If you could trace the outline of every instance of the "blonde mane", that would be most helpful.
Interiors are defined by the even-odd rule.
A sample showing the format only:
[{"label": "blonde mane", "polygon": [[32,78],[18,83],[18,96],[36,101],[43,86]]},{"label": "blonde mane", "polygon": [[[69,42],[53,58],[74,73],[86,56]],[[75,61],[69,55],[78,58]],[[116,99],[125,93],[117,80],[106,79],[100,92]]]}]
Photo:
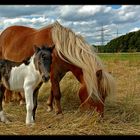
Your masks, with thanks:
[{"label": "blonde mane", "polygon": [[104,79],[102,83],[104,87],[108,94],[112,92],[113,84],[113,78],[108,73],[104,71],[104,67],[100,59],[96,54],[94,50],[94,47],[90,46],[83,38],[82,36],[78,35],[75,34],[72,30],[62,26],[57,21],[53,24],[52,33],[52,38],[56,49],[60,58],[69,63],[71,63],[81,68],[83,72],[84,81],[85,81],[89,95],[89,97],[93,96],[92,97],[97,100],[97,99],[101,100],[101,96],[98,89],[97,80],[96,74],[97,70],[102,69],[103,73],[103,79]]},{"label": "blonde mane", "polygon": [[37,31],[41,31],[50,27],[53,27],[54,23],[50,24],[49,24],[43,27],[38,29]]}]

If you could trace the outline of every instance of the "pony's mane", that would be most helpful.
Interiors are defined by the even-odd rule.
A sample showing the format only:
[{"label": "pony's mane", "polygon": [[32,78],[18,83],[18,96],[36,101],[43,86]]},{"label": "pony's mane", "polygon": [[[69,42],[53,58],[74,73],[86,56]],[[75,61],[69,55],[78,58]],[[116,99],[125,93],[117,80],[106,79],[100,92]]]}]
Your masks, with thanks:
[{"label": "pony's mane", "polygon": [[60,58],[69,63],[71,63],[81,68],[83,72],[84,79],[86,84],[89,95],[96,99],[99,99],[100,101],[100,94],[98,90],[97,80],[96,73],[97,70],[102,69],[103,73],[103,78],[105,79],[103,85],[108,94],[112,92],[114,86],[113,85],[113,78],[108,73],[103,70],[105,70],[103,65],[100,59],[96,54],[94,48],[87,43],[81,35],[76,35],[72,30],[62,26],[62,24],[61,26],[57,20],[53,25],[52,32],[52,38],[56,49]]},{"label": "pony's mane", "polygon": [[50,24],[38,29],[37,31],[40,31],[46,29],[50,27],[53,27],[54,23],[53,23],[51,24]]}]

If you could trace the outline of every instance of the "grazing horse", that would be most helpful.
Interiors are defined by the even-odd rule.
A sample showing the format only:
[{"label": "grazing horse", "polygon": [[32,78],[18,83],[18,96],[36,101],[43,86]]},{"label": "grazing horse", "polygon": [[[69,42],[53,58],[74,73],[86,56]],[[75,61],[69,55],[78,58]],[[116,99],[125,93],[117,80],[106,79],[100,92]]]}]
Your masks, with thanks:
[{"label": "grazing horse", "polygon": [[[0,60],[0,83],[1,81],[0,88],[0,119],[2,122],[6,122],[8,121],[3,111],[2,105],[2,101],[4,93],[3,91],[5,87],[6,88],[12,91],[23,92],[24,92],[25,97],[27,114],[26,115],[26,124],[29,124],[34,122],[35,118],[35,113],[37,106],[37,100],[38,90],[40,86],[40,83],[48,81],[50,77],[50,73],[51,59],[52,61],[51,54],[52,48],[48,48],[44,47],[40,48],[36,47],[35,49],[35,53],[33,55],[30,59],[28,64],[27,65],[23,63],[18,66],[12,66],[15,65],[15,62],[8,60]],[[46,60],[47,58],[47,62]]]},{"label": "grazing horse", "polygon": [[99,112],[101,116],[103,116],[105,99],[109,94],[114,92],[115,83],[114,79],[105,69],[100,59],[94,50],[93,46],[91,46],[86,42],[82,36],[75,34],[72,30],[67,28],[63,26],[58,22],[54,22],[54,23],[42,28],[38,29],[31,28],[23,26],[13,26],[9,27],[2,32],[0,38],[0,57],[4,58],[18,62],[22,61],[33,54],[33,45],[41,46],[42,45],[46,45],[50,47],[55,44],[52,54],[52,60],[50,76],[51,84],[51,92],[47,102],[49,112],[53,109],[52,103],[54,98],[55,102],[55,110],[57,114],[62,113],[61,105],[60,102],[61,96],[59,83],[64,76],[70,70],[81,84],[79,91],[79,97],[81,102],[80,109],[95,109]]}]

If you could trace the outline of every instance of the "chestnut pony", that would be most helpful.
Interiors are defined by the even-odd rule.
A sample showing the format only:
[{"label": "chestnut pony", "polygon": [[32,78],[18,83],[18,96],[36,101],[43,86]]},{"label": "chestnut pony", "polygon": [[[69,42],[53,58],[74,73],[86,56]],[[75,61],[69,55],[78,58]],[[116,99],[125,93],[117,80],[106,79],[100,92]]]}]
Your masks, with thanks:
[{"label": "chestnut pony", "polygon": [[16,62],[20,62],[33,55],[34,51],[32,46],[36,45],[39,46],[45,45],[49,47],[55,46],[52,53],[52,60],[50,76],[51,84],[51,92],[48,99],[47,103],[49,112],[53,109],[53,98],[55,101],[55,110],[57,114],[62,113],[60,102],[61,96],[59,83],[64,76],[70,70],[81,84],[79,91],[79,96],[81,103],[80,108],[83,109],[92,109],[90,110],[96,109],[96,111],[100,113],[101,116],[103,116],[105,99],[110,93],[114,92],[115,83],[113,78],[105,69],[100,59],[95,52],[93,46],[90,46],[80,35],[76,35],[72,30],[67,28],[63,26],[57,21],[43,28],[37,29],[31,28],[23,26],[13,26],[9,27],[2,32],[0,36],[0,58],[11,60]]}]

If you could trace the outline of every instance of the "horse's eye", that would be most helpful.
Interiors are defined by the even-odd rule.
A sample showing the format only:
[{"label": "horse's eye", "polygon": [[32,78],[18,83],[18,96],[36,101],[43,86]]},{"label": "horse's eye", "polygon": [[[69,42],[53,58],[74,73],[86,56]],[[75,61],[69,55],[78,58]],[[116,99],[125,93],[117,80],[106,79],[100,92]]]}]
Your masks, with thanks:
[{"label": "horse's eye", "polygon": [[46,60],[46,57],[42,57],[43,60]]},{"label": "horse's eye", "polygon": [[42,54],[42,58],[45,58],[47,56],[44,54]]},{"label": "horse's eye", "polygon": [[38,61],[38,64],[41,65],[41,63],[42,62]]}]

